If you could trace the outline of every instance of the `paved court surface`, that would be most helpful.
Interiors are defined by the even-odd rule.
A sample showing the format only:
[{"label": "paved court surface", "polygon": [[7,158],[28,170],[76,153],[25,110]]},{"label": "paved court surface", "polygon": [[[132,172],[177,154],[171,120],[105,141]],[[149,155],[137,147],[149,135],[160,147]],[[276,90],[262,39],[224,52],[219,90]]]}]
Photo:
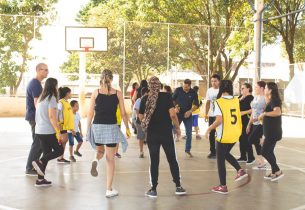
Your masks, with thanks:
[{"label": "paved court surface", "polygon": [[[227,181],[230,193],[226,195],[211,193],[209,189],[219,183],[215,160],[209,160],[205,157],[208,153],[208,140],[193,140],[193,152],[195,157],[191,159],[186,157],[183,151],[184,147],[184,140],[177,143],[178,160],[180,165],[183,186],[188,192],[188,196],[178,197],[174,195],[174,186],[164,154],[162,153],[160,165],[160,174],[157,199],[151,199],[144,196],[144,192],[149,189],[149,179],[148,174],[149,160],[147,150],[145,159],[139,159],[137,142],[134,137],[129,140],[130,145],[127,153],[123,155],[122,159],[117,159],[117,165],[114,186],[120,194],[117,198],[105,199],[105,159],[101,160],[100,176],[94,179],[89,173],[90,169],[90,162],[93,156],[93,152],[87,143],[82,149],[83,158],[78,158],[77,162],[70,165],[59,165],[54,161],[50,162],[47,169],[47,179],[53,181],[53,187],[39,189],[34,187],[35,178],[24,176],[25,163],[31,141],[30,126],[21,118],[0,118],[0,165],[1,169],[0,178],[0,209],[15,209],[46,210],[50,209],[63,210],[103,209],[116,210],[148,210],[152,209],[171,210],[189,210],[206,209],[217,210],[226,209],[230,210],[249,209],[270,210],[305,209],[305,141],[304,136],[305,124],[303,119],[284,119],[284,130],[285,138],[279,144],[276,151],[279,163],[285,174],[283,179],[275,183],[268,182],[263,179],[264,171],[253,171],[250,167],[242,166],[247,168],[250,175],[249,179],[236,183],[233,180],[236,173],[228,166]],[[239,155],[237,143],[233,151],[234,155]],[[202,132],[206,126],[201,122]]]}]

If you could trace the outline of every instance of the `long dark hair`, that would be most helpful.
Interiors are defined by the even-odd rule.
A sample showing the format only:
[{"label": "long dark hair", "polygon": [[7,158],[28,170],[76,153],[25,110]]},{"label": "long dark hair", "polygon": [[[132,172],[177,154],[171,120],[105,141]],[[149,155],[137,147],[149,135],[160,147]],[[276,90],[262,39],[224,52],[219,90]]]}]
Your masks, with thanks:
[{"label": "long dark hair", "polygon": [[249,89],[249,93],[252,93],[253,91],[252,85],[248,83],[244,83],[243,85],[248,89]]},{"label": "long dark hair", "polygon": [[58,89],[59,95],[59,99],[61,99],[65,98],[67,94],[71,92],[71,89],[67,87],[61,87]]},{"label": "long dark hair", "polygon": [[265,85],[267,86],[270,91],[271,89],[271,101],[275,101],[279,102],[281,108],[282,102],[279,92],[277,84],[273,82],[269,82]]},{"label": "long dark hair", "polygon": [[217,99],[221,98],[223,93],[227,93],[232,96],[233,96],[233,84],[231,80],[221,80],[219,90],[219,92],[217,96]]},{"label": "long dark hair", "polygon": [[140,85],[138,89],[137,90],[137,94],[136,98],[139,99],[137,98],[141,98],[141,92],[142,88],[146,87],[147,88],[148,88],[148,84],[147,80],[142,80],[140,83]]},{"label": "long dark hair", "polygon": [[164,89],[167,91],[165,92],[172,94],[172,90],[170,86],[166,85],[165,87],[164,85]]},{"label": "long dark hair", "polygon": [[53,95],[56,99],[57,101],[58,97],[58,93],[57,89],[58,81],[54,78],[48,78],[45,83],[45,86],[44,87],[40,98],[39,101],[40,102],[46,99],[47,97],[48,99],[49,101]]}]

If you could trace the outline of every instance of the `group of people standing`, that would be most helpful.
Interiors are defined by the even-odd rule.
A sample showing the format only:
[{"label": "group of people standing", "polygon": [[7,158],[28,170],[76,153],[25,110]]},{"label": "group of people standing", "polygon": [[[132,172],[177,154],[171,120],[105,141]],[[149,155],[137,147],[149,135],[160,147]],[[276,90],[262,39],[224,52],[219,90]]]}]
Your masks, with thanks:
[{"label": "group of people standing", "polygon": [[[273,181],[280,179],[283,175],[276,162],[274,151],[276,142],[282,138],[281,119],[281,102],[276,84],[270,83],[258,82],[255,87],[255,97],[251,96],[252,88],[250,84],[242,84],[242,94],[239,99],[234,97],[232,81],[226,80],[221,80],[218,75],[213,75],[211,79],[212,86],[207,93],[207,102],[205,112],[205,118],[209,123],[209,127],[206,133],[210,143],[210,153],[207,157],[211,159],[217,158],[220,185],[211,190],[223,194],[229,193],[226,184],[226,178],[225,159],[238,171],[235,181],[240,181],[249,175],[240,166],[238,161],[247,161],[250,165],[255,159],[253,155],[252,144],[256,146],[258,169],[266,169],[264,158],[269,162],[272,168],[272,172],[264,177]],[[146,142],[149,150],[151,187],[145,194],[150,197],[157,197],[157,191],[160,155],[160,146],[164,149],[176,188],[175,195],[186,195],[186,190],[181,186],[179,165],[177,161],[174,136],[181,137],[180,125],[183,121],[186,130],[185,152],[189,157],[193,157],[191,152],[192,144],[192,126],[196,132],[196,138],[200,140],[198,122],[199,108],[202,103],[198,93],[198,88],[192,88],[190,80],[186,79],[182,87],[176,88],[173,93],[169,86],[163,86],[157,77],[152,77],[147,81],[142,81],[139,87],[134,83],[132,94],[132,123],[139,142],[140,158],[144,157],[144,143]],[[43,89],[40,82],[48,76],[48,66],[42,63],[36,66],[37,76],[29,84],[27,90],[27,110],[26,119],[30,123],[32,130],[33,142],[26,166],[26,175],[39,175],[35,186],[48,186],[52,184],[44,178],[48,161],[57,158],[58,163],[76,162],[74,155],[82,156],[79,151],[83,141],[83,137],[77,101],[68,101],[71,97],[71,90],[67,87],[58,88],[58,81],[53,78],[48,78]],[[115,169],[115,157],[117,153],[118,143],[122,144],[123,153],[127,148],[128,144],[126,138],[131,136],[128,116],[126,112],[122,93],[112,87],[113,73],[109,70],[104,70],[101,74],[100,87],[92,93],[87,114],[87,139],[96,151],[95,157],[91,164],[91,175],[97,177],[99,162],[105,154],[107,166],[107,182],[106,197],[113,197],[118,195],[118,191],[112,187]],[[241,158],[237,160],[229,153],[238,139],[240,143]],[[70,161],[64,159],[63,155],[67,141],[70,145]],[[125,136],[121,131],[120,125],[122,119],[126,128]],[[79,142],[75,150],[73,149],[74,137]]]}]

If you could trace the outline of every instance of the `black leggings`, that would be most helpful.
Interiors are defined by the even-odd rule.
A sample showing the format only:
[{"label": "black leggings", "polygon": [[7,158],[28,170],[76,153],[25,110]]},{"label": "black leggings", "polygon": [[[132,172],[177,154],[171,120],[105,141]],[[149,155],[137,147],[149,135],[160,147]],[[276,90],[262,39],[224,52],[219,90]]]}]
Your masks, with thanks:
[{"label": "black leggings", "polygon": [[152,189],[156,189],[156,188],[158,184],[159,166],[160,156],[160,146],[162,146],[166,155],[170,168],[171,173],[173,178],[173,181],[176,185],[176,187],[180,187],[180,175],[178,163],[176,159],[176,155],[174,142],[172,134],[168,135],[155,134],[151,135],[147,134],[147,143],[149,150],[151,163],[150,166],[150,174]]},{"label": "black leggings", "polygon": [[[36,135],[40,142],[41,147],[43,154],[42,158],[40,159],[43,164],[44,164],[45,168],[46,168],[49,161],[58,157],[62,155],[64,151],[63,148],[63,146],[59,144],[57,139],[56,134],[45,134],[47,135],[41,134],[36,134]],[[43,179],[44,177],[39,175],[38,177],[39,179]]]},{"label": "black leggings", "polygon": [[248,147],[248,152],[250,157],[250,154],[253,158],[254,157],[253,152],[252,144],[256,145],[255,146],[257,155],[261,155],[262,154],[261,149],[262,151],[262,148],[260,144],[260,139],[262,138],[263,134],[263,129],[262,125],[258,124],[260,125],[253,125],[251,129],[251,131],[249,135],[248,142],[249,142]]},{"label": "black leggings", "polygon": [[[254,160],[253,151],[251,152],[253,153],[249,153],[248,149],[249,147],[248,138],[248,134],[246,132],[246,127],[243,123],[242,133],[239,139],[240,155],[241,153],[240,157],[243,159],[248,160]],[[248,154],[248,158],[247,156]]]},{"label": "black leggings", "polygon": [[216,141],[216,148],[217,160],[218,172],[221,186],[222,185],[226,185],[226,173],[225,160],[226,160],[237,170],[235,171],[239,171],[241,168],[239,164],[235,158],[230,152],[233,147],[235,143],[231,144],[219,143],[221,142]]},{"label": "black leggings", "polygon": [[95,143],[96,146],[102,146],[111,147],[115,147],[118,145],[116,143],[110,144],[103,144]]},{"label": "black leggings", "polygon": [[268,139],[266,138],[262,147],[262,156],[268,161],[271,166],[272,171],[273,175],[274,173],[279,171],[280,169],[278,165],[277,166],[276,158],[274,153],[274,149],[276,145],[277,141],[275,140]]},{"label": "black leggings", "polygon": [[[215,139],[216,130],[215,129],[211,131],[209,135],[210,149],[211,154],[215,155],[216,154]],[[216,117],[209,117],[209,126],[213,124],[216,119]]]}]

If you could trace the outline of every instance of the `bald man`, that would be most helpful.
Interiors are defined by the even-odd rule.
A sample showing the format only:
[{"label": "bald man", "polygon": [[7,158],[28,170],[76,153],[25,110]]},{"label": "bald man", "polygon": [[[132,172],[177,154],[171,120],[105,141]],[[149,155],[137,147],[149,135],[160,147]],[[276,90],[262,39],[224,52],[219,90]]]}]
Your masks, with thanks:
[{"label": "bald man", "polygon": [[43,79],[45,79],[48,75],[48,66],[44,63],[39,63],[36,67],[36,77],[32,79],[29,83],[27,87],[26,94],[26,114],[25,118],[29,123],[31,127],[33,143],[32,144],[28,158],[26,168],[26,175],[32,176],[36,176],[37,174],[35,170],[34,172],[32,165],[32,161],[36,160],[40,157],[42,152],[40,147],[40,143],[36,137],[35,139],[35,124],[36,126],[35,118],[36,108],[37,102],[39,97],[42,92],[42,87],[41,83]]}]

